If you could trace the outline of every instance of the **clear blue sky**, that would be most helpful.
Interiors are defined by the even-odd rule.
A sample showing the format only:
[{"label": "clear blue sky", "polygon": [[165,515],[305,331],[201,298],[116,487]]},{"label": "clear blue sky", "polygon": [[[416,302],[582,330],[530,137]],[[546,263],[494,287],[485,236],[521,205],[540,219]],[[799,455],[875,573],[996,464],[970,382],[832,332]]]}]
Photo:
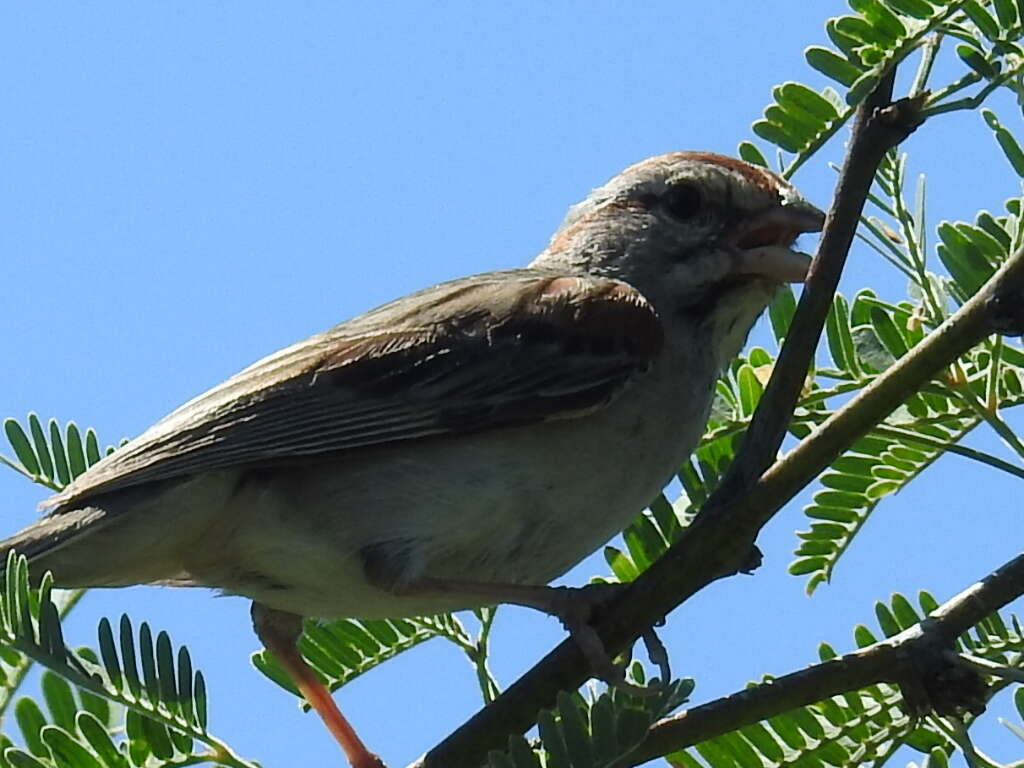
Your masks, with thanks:
[{"label": "clear blue sky", "polygon": [[[38,413],[95,427],[107,442],[137,434],[167,411],[267,353],[412,289],[464,274],[524,264],[540,249],[568,206],[630,162],[664,151],[687,148],[733,153],[777,83],[792,79],[824,84],[802,61],[803,46],[824,40],[823,18],[845,10],[836,0],[776,0],[770,3],[589,2],[527,3],[8,2],[0,6],[0,277],[4,300],[0,416]],[[715,584],[671,617],[663,633],[678,673],[697,677],[697,702],[735,689],[766,672],[783,673],[815,660],[819,639],[849,649],[852,625],[873,622],[873,600],[926,587],[943,599],[1013,554],[1020,543],[992,532],[1019,528],[1019,504],[1010,504],[1005,484],[948,456],[919,483],[885,504],[843,562],[832,584],[805,598],[802,580],[785,574],[803,517],[794,502],[760,540],[766,563],[756,575]],[[93,644],[98,617],[127,612],[189,645],[211,684],[212,730],[266,766],[339,765],[341,754],[318,722],[248,666],[254,648],[246,601],[201,591],[137,588],[90,594],[68,625],[72,641]],[[367,739],[395,767],[417,756],[475,711],[479,699],[469,667],[454,649],[435,641],[383,667],[339,693],[341,704]],[[932,223],[996,207],[1019,188],[975,114],[929,126],[906,145],[921,166],[931,164]],[[556,620],[508,609],[499,620],[493,665],[500,682],[509,683],[563,636]],[[4,533],[30,522],[44,490],[0,471]],[[860,246],[844,285],[848,293],[869,282],[890,299],[903,297],[903,281]],[[818,159],[795,179],[809,198],[826,205],[834,174]],[[579,584],[605,567],[593,558],[566,579]],[[1001,734],[994,754],[1007,760],[1021,752]],[[1003,100],[1001,116],[1011,128],[1020,128],[1012,103]],[[957,142],[974,140],[965,151],[948,151]]]}]

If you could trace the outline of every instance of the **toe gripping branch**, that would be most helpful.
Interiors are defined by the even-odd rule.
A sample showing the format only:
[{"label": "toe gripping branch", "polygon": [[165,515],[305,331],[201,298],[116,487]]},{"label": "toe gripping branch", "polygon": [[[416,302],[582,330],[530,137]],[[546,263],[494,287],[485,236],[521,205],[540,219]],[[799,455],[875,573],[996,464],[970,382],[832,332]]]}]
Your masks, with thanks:
[{"label": "toe gripping branch", "polygon": [[661,682],[656,686],[640,686],[626,680],[624,666],[615,663],[593,626],[592,620],[601,607],[626,586],[618,584],[593,584],[578,588],[561,587],[552,589],[550,604],[545,609],[560,620],[581,650],[595,677],[612,686],[632,695],[648,697],[660,695],[672,679],[667,651],[653,627],[646,630],[641,636],[651,662],[658,667]]}]

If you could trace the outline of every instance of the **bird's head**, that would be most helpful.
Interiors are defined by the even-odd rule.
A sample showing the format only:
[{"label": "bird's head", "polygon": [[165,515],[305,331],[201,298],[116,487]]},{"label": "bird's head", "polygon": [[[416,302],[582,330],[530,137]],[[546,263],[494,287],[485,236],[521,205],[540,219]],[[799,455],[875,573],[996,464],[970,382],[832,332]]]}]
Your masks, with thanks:
[{"label": "bird's head", "polygon": [[743,338],[781,283],[804,281],[810,257],[791,248],[800,233],[820,231],[825,214],[802,198],[793,186],[773,172],[726,156],[699,152],[678,152],[649,158],[624,170],[572,208],[546,250],[535,260],[532,266],[571,269],[623,280],[638,288],[663,316],[685,317],[696,325],[711,323],[722,330],[738,328]]}]

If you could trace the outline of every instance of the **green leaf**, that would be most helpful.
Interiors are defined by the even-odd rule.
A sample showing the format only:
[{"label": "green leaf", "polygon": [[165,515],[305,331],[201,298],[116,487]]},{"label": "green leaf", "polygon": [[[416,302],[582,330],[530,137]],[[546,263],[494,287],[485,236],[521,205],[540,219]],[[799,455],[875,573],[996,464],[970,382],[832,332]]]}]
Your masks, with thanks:
[{"label": "green leaf", "polygon": [[160,686],[156,668],[156,663],[151,630],[147,622],[143,622],[140,626],[138,639],[139,649],[139,657],[142,668],[144,685],[147,697],[153,701],[160,701]]},{"label": "green leaf", "polygon": [[153,719],[143,715],[141,719],[142,729],[146,736],[147,741],[154,755],[159,758],[166,760],[173,758],[175,753],[175,749],[170,737],[167,726]]},{"label": "green leaf", "polygon": [[795,143],[802,147],[808,146],[826,127],[823,123],[793,104],[774,104],[766,108],[764,112],[765,119],[769,122],[783,127],[787,134],[792,137]]},{"label": "green leaf", "polygon": [[826,33],[835,46],[841,51],[848,60],[863,63],[863,59],[860,53],[864,44],[860,39],[851,36],[841,28],[840,22],[851,17],[844,17],[829,19],[826,23]]},{"label": "green leaf", "polygon": [[929,3],[924,0],[886,0],[887,4],[893,9],[906,15],[919,19],[925,19],[929,18],[934,14],[935,10]]},{"label": "green leaf", "polygon": [[698,752],[705,760],[708,764],[717,768],[729,768],[740,765],[729,753],[721,742],[721,738],[714,738],[697,744],[696,748]]},{"label": "green leaf", "polygon": [[901,629],[898,623],[887,606],[880,601],[875,603],[875,613],[880,627],[886,637],[891,637],[899,633]]},{"label": "green leaf", "polygon": [[744,416],[752,415],[763,392],[763,386],[750,365],[743,365],[739,370],[737,376],[741,409]]},{"label": "green leaf", "polygon": [[1017,26],[1018,22],[1018,14],[1012,0],[993,0],[993,7],[995,11],[998,24],[1000,28],[1007,29]]},{"label": "green leaf", "polygon": [[873,480],[870,476],[855,475],[833,472],[827,472],[821,476],[820,481],[823,486],[836,490],[849,491],[856,493],[862,493],[872,484]]},{"label": "green leaf", "polygon": [[64,729],[73,731],[77,709],[71,687],[65,679],[48,670],[43,673],[41,684],[43,695],[54,723]]},{"label": "green leaf", "polygon": [[912,731],[906,738],[907,745],[919,751],[926,753],[935,747],[945,744],[946,740],[933,731],[927,728],[919,728]]},{"label": "green leaf", "polygon": [[955,49],[958,56],[963,61],[972,69],[983,77],[989,79],[995,78],[998,74],[994,67],[981,52],[970,46],[963,44],[958,44]]},{"label": "green leaf", "polygon": [[143,693],[136,662],[135,645],[131,622],[127,614],[122,614],[120,622],[119,638],[120,642],[122,665],[125,679],[134,698],[139,699]]},{"label": "green leaf", "polygon": [[906,343],[899,329],[889,313],[876,306],[871,308],[870,315],[872,325],[878,338],[893,357],[898,359],[908,352]]},{"label": "green leaf", "polygon": [[195,721],[201,730],[205,731],[207,727],[207,696],[204,676],[201,671],[196,670],[193,688],[194,692],[195,712]]},{"label": "green leaf", "polygon": [[552,712],[548,710],[543,710],[538,717],[537,725],[539,735],[548,753],[549,763],[552,768],[571,768],[571,760],[561,731]]},{"label": "green leaf", "polygon": [[157,634],[156,651],[157,670],[159,685],[159,700],[166,704],[170,712],[179,713],[176,673],[174,667],[173,653],[169,636],[164,630]]},{"label": "green leaf", "polygon": [[181,715],[188,723],[195,723],[193,707],[193,669],[189,650],[184,646],[180,646],[178,653],[178,690]]},{"label": "green leaf", "polygon": [[880,79],[880,75],[873,70],[863,74],[854,82],[850,86],[847,92],[846,99],[849,105],[854,106],[858,104],[874,90]]},{"label": "green leaf", "polygon": [[624,539],[627,543],[631,555],[634,561],[641,570],[646,570],[667,548],[667,543],[651,520],[645,513],[641,513],[623,533]]},{"label": "green leaf", "polygon": [[774,365],[774,358],[763,347],[755,346],[750,348],[747,358],[749,362],[755,369]]},{"label": "green leaf", "polygon": [[876,465],[874,460],[865,456],[845,455],[835,460],[831,465],[834,470],[848,474],[852,474],[861,475],[867,477],[871,476]]},{"label": "green leaf", "polygon": [[988,39],[994,41],[999,39],[1000,35],[999,25],[995,18],[975,0],[965,0],[961,5],[961,9]]},{"label": "green leaf", "polygon": [[34,754],[38,756],[45,756],[47,751],[40,737],[40,731],[47,723],[46,719],[38,705],[35,701],[27,697],[20,697],[15,705],[14,714],[27,748]]},{"label": "green leaf", "polygon": [[788,285],[783,285],[776,293],[769,307],[769,316],[774,335],[777,341],[781,341],[786,336],[796,308],[796,301],[793,291]]},{"label": "green leaf", "polygon": [[50,442],[51,443],[57,478],[63,487],[70,483],[72,478],[69,466],[67,460],[66,451],[59,426],[55,419],[49,421]]},{"label": "green leaf", "polygon": [[97,436],[94,430],[90,428],[86,431],[85,446],[84,450],[86,461],[89,466],[98,462],[101,457]]},{"label": "green leaf", "polygon": [[779,743],[763,724],[756,723],[742,728],[740,732],[752,743],[759,753],[774,763],[781,764],[784,758],[784,753]]},{"label": "green leaf", "polygon": [[49,725],[44,727],[41,733],[42,738],[58,765],[68,768],[104,768],[101,762],[90,751],[73,739],[71,735],[65,729],[55,726]]},{"label": "green leaf", "polygon": [[822,122],[828,122],[839,117],[839,113],[833,104],[814,90],[800,83],[788,81],[775,89],[776,98],[782,103],[792,103],[813,116]]},{"label": "green leaf", "polygon": [[4,421],[4,429],[8,440],[18,460],[29,474],[37,476],[40,472],[40,467],[30,442],[21,425],[15,419],[9,418]]},{"label": "green leaf", "polygon": [[857,521],[859,516],[855,510],[847,508],[822,506],[814,504],[805,508],[804,512],[808,517],[842,523],[853,523]]},{"label": "green leaf", "polygon": [[52,768],[52,766],[38,760],[30,755],[15,748],[10,748],[4,752],[4,757],[13,768]]},{"label": "green leaf", "polygon": [[839,548],[834,540],[807,540],[802,542],[794,553],[799,556],[814,556],[831,555]]},{"label": "green leaf", "polygon": [[649,506],[650,511],[662,536],[669,542],[674,542],[681,530],[681,525],[675,510],[663,494],[659,494]]},{"label": "green leaf", "polygon": [[993,111],[982,108],[981,113],[983,118],[990,128],[1009,163],[1018,176],[1024,178],[1024,152],[1010,131],[1003,127]]},{"label": "green leaf", "polygon": [[859,494],[836,491],[818,491],[814,496],[815,503],[823,507],[844,507],[854,509],[864,506],[866,503],[863,497]]},{"label": "green leaf", "polygon": [[1012,238],[1010,234],[1002,224],[987,211],[980,211],[975,219],[978,226],[999,243],[1000,248],[1004,252],[1008,252],[1012,245]]},{"label": "green leaf", "polygon": [[763,167],[768,168],[769,164],[767,160],[756,145],[749,141],[742,141],[738,146],[738,155],[745,161],[751,164]]},{"label": "green leaf", "polygon": [[789,565],[788,571],[791,575],[798,576],[822,571],[828,562],[825,557],[809,557],[796,560]]},{"label": "green leaf", "polygon": [[844,16],[834,20],[836,30],[847,37],[856,40],[861,44],[883,49],[887,48],[894,42],[892,38],[862,18],[855,16]]},{"label": "green leaf", "polygon": [[125,734],[127,738],[129,755],[133,765],[144,765],[153,752],[144,729],[144,716],[135,710],[130,709],[126,712],[125,723]]},{"label": "green leaf", "polygon": [[116,689],[121,690],[122,682],[122,676],[121,669],[110,623],[107,618],[103,616],[98,627],[98,639],[102,661],[110,682]]},{"label": "green leaf", "polygon": [[890,39],[890,44],[907,36],[906,28],[897,16],[888,9],[884,3],[877,0],[849,0],[851,7],[866,17],[871,24]]},{"label": "green leaf", "polygon": [[1024,686],[1019,686],[1014,690],[1013,699],[1014,705],[1020,717],[1024,719]]},{"label": "green leaf", "polygon": [[859,624],[854,629],[854,639],[858,648],[864,648],[877,642],[876,638],[866,626]]},{"label": "green leaf", "polygon": [[797,137],[793,136],[787,128],[779,124],[762,119],[754,122],[751,127],[756,135],[785,150],[794,153],[799,152],[804,143]]},{"label": "green leaf", "polygon": [[851,62],[826,48],[815,46],[811,46],[805,50],[805,57],[809,65],[831,79],[835,80],[845,86],[849,87],[861,77],[862,71]]},{"label": "green leaf", "polygon": [[852,377],[859,377],[860,369],[856,359],[855,346],[849,326],[849,309],[845,298],[837,293],[826,320],[826,332],[829,350],[833,361],[837,368],[849,373]]},{"label": "green leaf", "polygon": [[832,540],[845,538],[849,531],[847,527],[841,524],[831,523],[816,522],[811,524],[810,529],[800,534],[805,540],[818,539],[825,539]]},{"label": "green leaf", "polygon": [[898,623],[901,630],[907,629],[917,624],[921,618],[910,603],[905,596],[899,593],[894,593],[890,600],[893,614]]},{"label": "green leaf", "polygon": [[621,750],[618,742],[615,723],[616,713],[612,700],[610,696],[600,696],[593,704],[590,714],[591,720],[591,729],[594,746],[594,753],[602,757],[620,754]]},{"label": "green leaf", "polygon": [[41,470],[46,477],[50,479],[54,479],[54,466],[51,458],[50,449],[46,441],[45,434],[36,413],[29,413],[28,417],[29,427],[35,450],[35,454],[39,462]]},{"label": "green leaf", "polygon": [[[94,717],[102,723],[112,726],[112,710],[110,700],[82,687],[78,687],[77,692],[79,703],[79,714],[87,713]],[[78,651],[80,657],[90,657],[90,661],[96,662],[91,649],[83,648]]]},{"label": "green leaf", "polygon": [[74,422],[68,422],[66,426],[66,443],[68,459],[68,463],[71,471],[72,477],[77,477],[84,472],[87,467],[85,456],[80,433],[77,426]]},{"label": "green leaf", "polygon": [[868,499],[873,500],[877,500],[898,490],[903,486],[901,482],[889,480],[880,480],[869,487],[865,494]]},{"label": "green leaf", "polygon": [[751,746],[749,742],[741,736],[740,732],[729,732],[724,734],[718,739],[727,749],[737,764],[743,766],[748,765],[753,766],[762,763],[757,753]]},{"label": "green leaf", "polygon": [[568,753],[574,766],[588,766],[593,765],[594,761],[587,724],[575,702],[576,694],[560,691],[557,698],[557,707],[561,729]]}]

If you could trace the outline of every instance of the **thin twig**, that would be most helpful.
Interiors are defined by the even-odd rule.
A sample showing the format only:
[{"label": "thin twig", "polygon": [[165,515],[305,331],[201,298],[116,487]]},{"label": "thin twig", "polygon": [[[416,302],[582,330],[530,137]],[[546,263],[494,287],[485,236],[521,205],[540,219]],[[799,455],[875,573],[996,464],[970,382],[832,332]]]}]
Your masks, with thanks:
[{"label": "thin twig", "polygon": [[986,659],[967,654],[959,653],[949,650],[946,656],[951,662],[986,675],[990,675],[1017,682],[1024,683],[1024,669],[1016,668],[990,661]]}]

